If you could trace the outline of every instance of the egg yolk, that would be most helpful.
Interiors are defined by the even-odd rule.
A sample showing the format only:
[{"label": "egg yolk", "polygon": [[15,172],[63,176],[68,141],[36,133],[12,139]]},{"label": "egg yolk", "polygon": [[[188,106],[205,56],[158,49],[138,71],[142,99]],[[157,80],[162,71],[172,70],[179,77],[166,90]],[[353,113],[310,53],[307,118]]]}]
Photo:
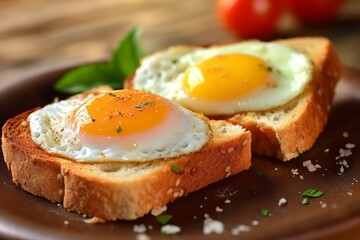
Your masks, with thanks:
[{"label": "egg yolk", "polygon": [[126,90],[120,90],[118,91],[113,91],[96,98],[89,103],[86,107],[87,112],[91,119],[91,121],[81,126],[80,129],[82,132],[96,135],[111,136],[120,136],[145,131],[155,127],[163,121],[171,110],[171,104],[166,100],[154,94],[142,91]]},{"label": "egg yolk", "polygon": [[268,65],[262,60],[254,56],[243,54],[230,54],[226,55],[219,55],[201,62],[189,68],[186,72],[183,81],[183,86],[187,94],[197,99],[212,100],[230,100],[238,98],[250,93],[260,87],[268,80],[269,76]]}]

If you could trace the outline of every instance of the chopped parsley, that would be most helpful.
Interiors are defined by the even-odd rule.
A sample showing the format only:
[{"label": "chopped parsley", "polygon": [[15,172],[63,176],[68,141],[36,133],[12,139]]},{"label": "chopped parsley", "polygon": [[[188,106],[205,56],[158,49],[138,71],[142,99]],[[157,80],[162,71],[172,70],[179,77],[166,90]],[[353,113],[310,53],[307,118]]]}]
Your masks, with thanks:
[{"label": "chopped parsley", "polygon": [[308,205],[310,202],[309,198],[305,197],[304,197],[301,203],[303,205]]},{"label": "chopped parsley", "polygon": [[174,173],[179,174],[180,174],[181,171],[179,167],[175,165],[172,165],[171,169]]},{"label": "chopped parsley", "polygon": [[260,212],[260,215],[264,217],[269,217],[270,215],[270,211],[269,210],[264,208],[264,210],[263,208]]},{"label": "chopped parsley", "polygon": [[270,66],[268,66],[267,69],[267,71],[272,72],[273,68]]},{"label": "chopped parsley", "polygon": [[114,93],[110,92],[108,94],[113,97],[117,97],[116,96]]},{"label": "chopped parsley", "polygon": [[302,193],[303,198],[304,197],[317,198],[323,195],[324,193],[324,192],[311,188],[308,189]]},{"label": "chopped parsley", "polygon": [[139,109],[142,108],[146,106],[154,105],[156,103],[153,101],[148,101],[150,102],[146,102],[136,105],[135,107]]},{"label": "chopped parsley", "polygon": [[257,177],[258,175],[259,177],[264,176],[264,172],[262,171],[257,171],[256,173]]},{"label": "chopped parsley", "polygon": [[156,219],[161,225],[165,225],[171,220],[173,216],[169,214],[162,214],[164,215],[160,215],[156,217]]},{"label": "chopped parsley", "polygon": [[121,133],[122,132],[122,128],[119,126],[117,126],[115,130],[116,130],[117,133]]},{"label": "chopped parsley", "polygon": [[172,61],[172,64],[174,64],[178,63],[178,59],[172,59],[171,63]]}]

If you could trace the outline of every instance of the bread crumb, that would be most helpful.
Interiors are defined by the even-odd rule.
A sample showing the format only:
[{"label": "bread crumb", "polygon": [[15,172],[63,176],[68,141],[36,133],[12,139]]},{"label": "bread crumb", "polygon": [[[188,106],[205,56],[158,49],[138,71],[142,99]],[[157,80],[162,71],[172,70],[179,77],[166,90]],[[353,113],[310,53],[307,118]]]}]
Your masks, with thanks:
[{"label": "bread crumb", "polygon": [[302,181],[304,178],[301,174],[299,177]]},{"label": "bread crumb", "polygon": [[352,192],[347,192],[347,195],[352,196]]},{"label": "bread crumb", "polygon": [[161,214],[167,210],[167,206],[166,205],[161,207],[155,208],[154,207],[151,211],[151,213],[153,216],[157,216]]},{"label": "bread crumb", "polygon": [[326,208],[327,206],[327,204],[325,203],[321,203],[321,208]]},{"label": "bread crumb", "polygon": [[153,229],[153,226],[152,225],[148,225],[148,229],[151,230]]},{"label": "bread crumb", "polygon": [[212,234],[210,233],[221,234],[224,232],[224,224],[221,222],[217,220],[214,220],[210,218],[206,218],[204,221],[203,229],[203,233],[207,235]]},{"label": "bread crumb", "polygon": [[176,234],[180,232],[181,232],[181,228],[175,225],[172,225],[168,224],[161,227],[161,232],[168,235]]},{"label": "bread crumb", "polygon": [[230,199],[226,199],[224,202],[224,203],[228,203],[226,204],[231,203],[231,200]]},{"label": "bread crumb", "polygon": [[137,234],[135,238],[137,239],[135,240],[151,240],[150,236],[148,236],[148,235],[144,233],[139,233],[141,234]]},{"label": "bread crumb", "polygon": [[145,233],[146,231],[146,226],[143,224],[138,224],[140,225],[135,224],[133,228],[133,231],[136,233]]},{"label": "bread crumb", "polygon": [[325,149],[324,152],[326,152],[326,153],[330,151],[329,148]]},{"label": "bread crumb", "polygon": [[192,217],[196,220],[197,218],[197,216]]},{"label": "bread crumb", "polygon": [[278,204],[278,206],[284,206],[287,202],[288,201],[284,198],[280,198],[282,199],[279,199]]},{"label": "bread crumb", "polygon": [[64,223],[64,225],[69,225],[69,221],[67,220],[65,220]]},{"label": "bread crumb", "polygon": [[223,209],[218,206],[215,208],[216,213],[217,212],[223,212]]},{"label": "bread crumb", "polygon": [[279,169],[277,168],[273,169],[276,171]]},{"label": "bread crumb", "polygon": [[231,231],[231,234],[234,235],[238,235],[242,232],[248,232],[252,229],[249,226],[241,224],[241,225],[238,226],[233,228]]},{"label": "bread crumb", "polygon": [[89,219],[84,219],[84,222],[88,224],[92,224],[103,223],[107,222],[103,219],[98,217],[93,217]]},{"label": "bread crumb", "polygon": [[200,208],[203,208],[203,205],[200,205]]},{"label": "bread crumb", "polygon": [[27,120],[26,122],[25,120],[21,122],[21,126],[27,126]]},{"label": "bread crumb", "polygon": [[342,134],[342,135],[344,138],[348,138],[349,136],[348,132],[344,131]]}]

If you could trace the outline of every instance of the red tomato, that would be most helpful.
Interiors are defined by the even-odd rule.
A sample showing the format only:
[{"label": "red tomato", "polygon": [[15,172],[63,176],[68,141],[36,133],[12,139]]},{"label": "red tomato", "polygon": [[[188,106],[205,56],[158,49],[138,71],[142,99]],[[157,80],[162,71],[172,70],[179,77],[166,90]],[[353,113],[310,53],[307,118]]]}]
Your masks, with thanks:
[{"label": "red tomato", "polygon": [[228,28],[239,35],[246,38],[264,38],[268,37],[275,32],[276,25],[283,8],[280,0],[217,0],[217,4],[216,6],[219,17]]},{"label": "red tomato", "polygon": [[310,24],[324,24],[329,23],[334,20],[337,16],[341,6],[344,0],[284,0],[284,1],[297,18],[302,22]]}]

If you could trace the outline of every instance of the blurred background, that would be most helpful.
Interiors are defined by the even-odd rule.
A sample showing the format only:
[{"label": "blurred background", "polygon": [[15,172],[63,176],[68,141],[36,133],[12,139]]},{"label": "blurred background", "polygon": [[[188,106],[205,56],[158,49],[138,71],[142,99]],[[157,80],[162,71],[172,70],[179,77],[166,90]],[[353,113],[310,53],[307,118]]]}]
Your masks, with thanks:
[{"label": "blurred background", "polygon": [[[177,44],[199,44],[234,41],[253,36],[240,35],[236,28],[229,26],[229,9],[221,1],[209,0],[184,1],[174,0],[64,0],[60,1],[52,0],[0,0],[0,85],[60,67],[76,64],[80,62],[88,62],[106,59],[120,38],[137,24],[143,28],[141,43],[146,52],[150,53]],[[360,70],[360,0],[343,0],[337,8],[336,15],[333,20],[322,24],[311,23],[305,24],[294,16],[293,12],[283,6],[282,1],[289,2],[293,0],[275,0],[277,9],[284,9],[277,17],[276,26],[263,37],[269,40],[288,37],[322,35],[328,37],[333,41],[336,48],[344,65]],[[304,6],[309,9],[314,8],[314,2],[324,0],[302,0]],[[248,26],[256,25],[255,21],[246,19]],[[219,18],[219,12],[223,13],[223,18]]]}]

